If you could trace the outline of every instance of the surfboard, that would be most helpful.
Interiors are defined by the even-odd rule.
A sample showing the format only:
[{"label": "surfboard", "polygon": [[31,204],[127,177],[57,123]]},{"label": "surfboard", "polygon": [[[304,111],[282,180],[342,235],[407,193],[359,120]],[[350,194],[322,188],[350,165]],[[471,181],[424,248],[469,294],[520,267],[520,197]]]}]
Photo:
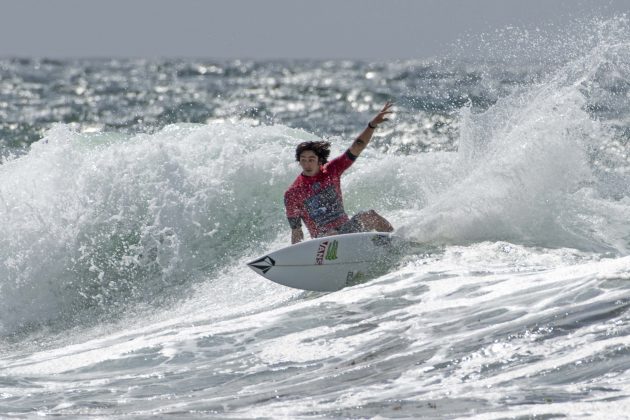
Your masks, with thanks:
[{"label": "surfboard", "polygon": [[307,240],[275,251],[247,263],[250,268],[265,278],[282,285],[303,290],[316,291],[337,291],[376,270],[389,256],[393,254],[397,245],[402,240],[389,233],[364,232],[338,235]]}]

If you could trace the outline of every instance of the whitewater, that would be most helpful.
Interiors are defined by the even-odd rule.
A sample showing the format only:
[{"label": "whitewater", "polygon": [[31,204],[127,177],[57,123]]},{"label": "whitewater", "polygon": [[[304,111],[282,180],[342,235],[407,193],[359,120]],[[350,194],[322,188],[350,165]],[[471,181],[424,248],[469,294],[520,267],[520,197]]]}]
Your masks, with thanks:
[{"label": "whitewater", "polygon": [[[591,21],[555,37],[517,31],[500,34],[504,47],[475,60],[454,55],[437,60],[370,63],[351,61],[0,60],[0,354],[0,417],[137,418],[629,418],[630,400],[630,23],[622,17],[606,21]],[[300,141],[327,139],[336,154],[342,153],[387,98],[396,100],[396,117],[380,128],[371,144],[341,180],[347,212],[373,208],[392,222],[398,235],[429,246],[402,255],[389,272],[333,293],[305,292],[281,286],[256,275],[244,263],[289,243],[290,235],[281,197],[299,171],[293,152]]]}]

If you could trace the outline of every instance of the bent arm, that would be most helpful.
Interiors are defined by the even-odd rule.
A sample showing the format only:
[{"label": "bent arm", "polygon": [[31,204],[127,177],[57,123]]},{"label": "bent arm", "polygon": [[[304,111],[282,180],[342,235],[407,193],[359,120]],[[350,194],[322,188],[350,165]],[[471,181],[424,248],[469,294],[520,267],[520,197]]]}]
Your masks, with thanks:
[{"label": "bent arm", "polygon": [[387,116],[393,112],[391,109],[393,102],[387,101],[383,108],[379,112],[368,124],[368,125],[359,135],[355,140],[349,149],[350,153],[356,157],[358,157],[367,146],[371,139],[375,129],[383,122],[388,120]]},{"label": "bent arm", "polygon": [[285,192],[284,196],[284,200],[285,208],[287,219],[291,229],[291,243],[294,244],[302,241],[304,236],[302,230],[302,224],[300,214],[299,205],[294,192],[290,189]]}]

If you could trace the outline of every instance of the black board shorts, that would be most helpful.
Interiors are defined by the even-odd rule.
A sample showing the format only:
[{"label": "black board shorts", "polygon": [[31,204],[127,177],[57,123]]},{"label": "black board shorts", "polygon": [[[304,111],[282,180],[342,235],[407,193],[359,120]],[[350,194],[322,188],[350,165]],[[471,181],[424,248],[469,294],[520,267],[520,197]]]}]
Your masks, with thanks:
[{"label": "black board shorts", "polygon": [[362,232],[366,231],[362,223],[360,222],[359,217],[366,213],[362,211],[356,214],[347,222],[338,227],[336,230],[339,234],[355,233]]}]

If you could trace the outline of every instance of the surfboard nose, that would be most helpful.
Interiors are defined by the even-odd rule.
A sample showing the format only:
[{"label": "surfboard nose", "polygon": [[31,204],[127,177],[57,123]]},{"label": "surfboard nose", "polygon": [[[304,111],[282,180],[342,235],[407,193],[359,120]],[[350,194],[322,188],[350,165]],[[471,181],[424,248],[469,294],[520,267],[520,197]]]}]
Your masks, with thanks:
[{"label": "surfboard nose", "polygon": [[246,264],[255,271],[259,272],[263,274],[267,273],[275,264],[275,260],[269,256],[265,256],[253,261]]}]

